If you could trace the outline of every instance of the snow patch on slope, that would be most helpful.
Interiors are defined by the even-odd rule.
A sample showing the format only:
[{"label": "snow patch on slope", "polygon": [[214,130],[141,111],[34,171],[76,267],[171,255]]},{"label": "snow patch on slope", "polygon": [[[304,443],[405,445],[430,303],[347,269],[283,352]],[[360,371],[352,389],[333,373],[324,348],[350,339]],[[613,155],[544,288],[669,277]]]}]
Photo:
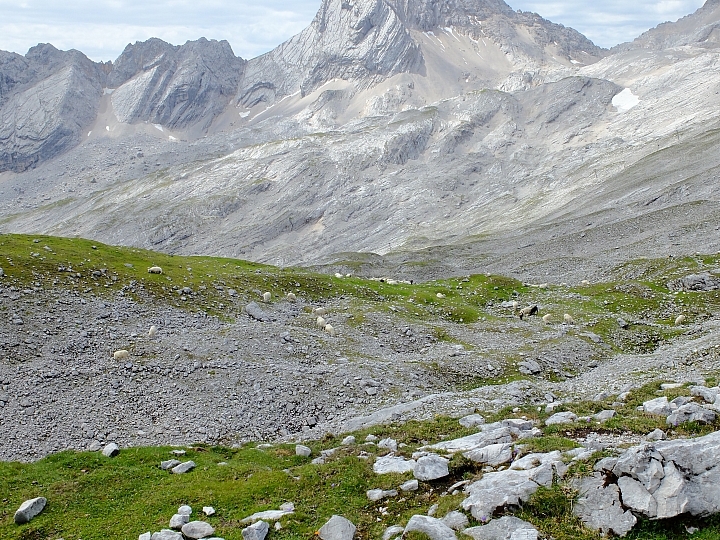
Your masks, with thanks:
[{"label": "snow patch on slope", "polygon": [[639,104],[639,97],[634,95],[630,89],[628,87],[612,98],[612,105],[617,108],[619,113],[624,113],[628,111],[634,107]]}]

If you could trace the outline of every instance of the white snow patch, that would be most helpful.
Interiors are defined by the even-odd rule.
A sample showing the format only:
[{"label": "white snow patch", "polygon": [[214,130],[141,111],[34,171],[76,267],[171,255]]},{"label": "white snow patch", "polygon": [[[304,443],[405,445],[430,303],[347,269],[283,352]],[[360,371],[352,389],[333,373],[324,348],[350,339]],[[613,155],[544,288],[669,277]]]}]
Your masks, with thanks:
[{"label": "white snow patch", "polygon": [[92,133],[92,131],[90,131],[87,136],[90,137]]},{"label": "white snow patch", "polygon": [[178,141],[176,140],[178,139],[173,136],[169,136],[169,140],[172,141]]},{"label": "white snow patch", "polygon": [[106,131],[110,132],[108,131],[110,131],[110,127],[108,126],[106,126]]},{"label": "white snow patch", "polygon": [[571,63],[576,65],[578,64],[582,64],[582,62],[577,61],[573,59],[570,60]]},{"label": "white snow patch", "polygon": [[630,89],[628,87],[612,98],[612,105],[616,107],[619,113],[624,113],[628,111],[634,107],[639,104],[639,97],[634,95]]},{"label": "white snow patch", "polygon": [[114,91],[116,89],[104,88],[103,91],[103,95],[111,95]]},{"label": "white snow patch", "polygon": [[242,118],[246,118],[252,113],[249,111],[242,111],[244,112],[240,112],[239,115]]},{"label": "white snow patch", "polygon": [[158,124],[153,124],[154,127],[160,131],[163,132],[164,130],[162,126]]}]

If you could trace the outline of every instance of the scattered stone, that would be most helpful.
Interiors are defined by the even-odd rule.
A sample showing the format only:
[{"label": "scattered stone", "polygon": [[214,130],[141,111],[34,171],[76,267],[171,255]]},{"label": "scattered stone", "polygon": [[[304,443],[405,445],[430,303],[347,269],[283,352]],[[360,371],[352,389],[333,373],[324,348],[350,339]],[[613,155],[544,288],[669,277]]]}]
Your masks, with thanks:
[{"label": "scattered stone", "polygon": [[356,444],[356,438],[353,436],[348,436],[343,439],[341,443],[343,446],[347,446]]},{"label": "scattered stone", "polygon": [[260,520],[271,521],[276,521],[287,515],[294,514],[294,505],[282,505],[279,510],[271,510],[258,512],[241,520],[241,523],[253,523]]},{"label": "scattered stone", "polygon": [[192,461],[188,461],[175,466],[171,469],[172,473],[177,474],[183,474],[188,472],[194,469],[197,465]]},{"label": "scattered stone", "polygon": [[110,443],[106,445],[102,451],[102,454],[107,457],[114,457],[118,455],[119,453],[119,448],[117,444],[113,443]]},{"label": "scattered stone", "polygon": [[440,520],[447,526],[456,531],[460,531],[468,527],[469,521],[466,515],[460,512],[456,511],[452,511],[447,514]]},{"label": "scattered stone", "polygon": [[207,516],[211,516],[215,514],[216,512],[214,508],[206,506],[207,507],[203,507],[202,512]]},{"label": "scattered stone", "polygon": [[209,523],[201,521],[193,521],[186,524],[182,527],[182,534],[188,538],[195,540],[197,540],[211,536],[214,532],[214,528]]},{"label": "scattered stone", "polygon": [[661,416],[668,416],[672,411],[669,404],[667,396],[663,396],[658,398],[644,402],[643,405],[643,411],[650,414]]},{"label": "scattered stone", "polygon": [[22,503],[18,510],[14,513],[14,522],[19,525],[27,523],[42,512],[47,503],[47,499],[44,497],[33,498]]},{"label": "scattered stone", "polygon": [[334,515],[319,529],[319,535],[322,540],[352,540],[354,537],[356,529],[355,525],[347,519],[341,516]]},{"label": "scattered stone", "polygon": [[681,383],[663,383],[660,385],[660,389],[664,391],[674,389],[680,388],[684,385]]},{"label": "scattered stone", "polygon": [[394,525],[387,528],[383,534],[382,540],[390,540],[401,535],[404,531],[404,527],[398,525]]},{"label": "scattered stone", "polygon": [[457,536],[451,528],[440,520],[429,516],[415,515],[409,521],[404,530],[404,535],[412,531],[416,531],[425,534],[432,540],[456,540]]},{"label": "scattered stone", "polygon": [[690,387],[690,391],[691,395],[701,397],[705,402],[713,404],[717,399],[718,395],[720,395],[720,388],[716,387],[710,388],[703,386],[694,386]]},{"label": "scattered stone", "polygon": [[398,448],[398,444],[397,441],[391,438],[381,439],[377,444],[378,448],[385,448],[391,450],[392,452],[396,452]]},{"label": "scattered stone", "polygon": [[184,456],[186,453],[186,451],[184,450],[175,450],[171,451],[171,453],[176,456]]},{"label": "scattered stone", "polygon": [[390,490],[375,489],[371,490],[367,490],[366,494],[369,500],[374,502],[389,497],[396,497],[398,494],[397,490]]},{"label": "scattered stone", "polygon": [[413,460],[407,460],[400,456],[387,455],[376,459],[373,465],[373,471],[378,474],[398,473],[400,474],[413,471],[415,470],[417,463]]},{"label": "scattered stone", "polygon": [[168,470],[173,468],[181,463],[179,460],[173,459],[172,460],[162,461],[160,466],[162,470]]},{"label": "scattered stone", "polygon": [[450,461],[435,454],[429,454],[418,459],[414,469],[414,477],[421,481],[429,481],[449,476],[448,463]]},{"label": "scattered stone", "polygon": [[672,290],[695,291],[708,291],[720,289],[720,279],[707,272],[699,274],[692,274],[668,283],[668,288]]},{"label": "scattered stone", "polygon": [[262,309],[256,302],[252,302],[245,306],[244,310],[251,318],[261,322],[270,321],[270,318]]},{"label": "scattered stone", "polygon": [[512,449],[512,445],[507,443],[491,445],[464,453],[463,456],[475,462],[495,466],[511,461],[513,456]]},{"label": "scattered stone", "polygon": [[603,391],[593,397],[592,401],[598,402],[607,400],[607,399],[611,397],[612,394],[606,391]]},{"label": "scattered stone", "polygon": [[309,447],[302,445],[296,445],[295,449],[297,457],[298,456],[308,457],[312,454],[312,450]]},{"label": "scattered stone", "polygon": [[138,540],[151,540],[152,538],[152,534],[151,532],[147,532],[140,535],[139,534]]},{"label": "scattered stone", "polygon": [[264,521],[258,521],[250,526],[242,530],[242,535],[244,540],[264,540],[268,533],[269,529],[269,524]]},{"label": "scattered stone", "polygon": [[418,490],[419,486],[419,483],[417,479],[415,479],[407,481],[400,486],[400,490],[405,492]]},{"label": "scattered stone", "polygon": [[604,422],[615,417],[617,413],[616,412],[615,410],[604,410],[594,415],[593,416],[594,419],[600,422]]},{"label": "scattered stone", "polygon": [[488,524],[480,526],[465,529],[461,532],[477,540],[537,540],[539,534],[533,525],[514,516],[505,516],[498,519],[491,520]]},{"label": "scattered stone", "polygon": [[545,425],[549,426],[550,425],[562,424],[573,423],[578,419],[577,415],[571,412],[561,412],[557,413],[545,420]]},{"label": "scattered stone", "polygon": [[526,360],[528,361],[519,362],[518,364],[520,372],[527,375],[536,375],[542,372],[542,368],[538,362],[534,360]]},{"label": "scattered stone", "polygon": [[378,437],[372,434],[370,434],[366,436],[365,441],[368,442],[374,442],[378,440]]},{"label": "scattered stone", "polygon": [[176,514],[171,517],[169,528],[176,530],[180,530],[185,524],[189,523],[189,514]]},{"label": "scattered stone", "polygon": [[466,428],[472,428],[481,425],[485,423],[485,418],[478,414],[472,414],[459,419],[460,425]]},{"label": "scattered stone", "polygon": [[95,441],[88,446],[88,451],[91,452],[96,452],[100,451],[103,447],[101,443],[99,441]]},{"label": "scattered stone", "polygon": [[182,505],[184,506],[180,506],[177,513],[180,514],[190,516],[192,513],[192,508],[188,505]]},{"label": "scattered stone", "polygon": [[700,406],[695,403],[689,403],[680,407],[669,415],[666,420],[667,424],[675,426],[688,422],[697,422],[702,424],[706,424],[714,422],[716,418],[716,413]]},{"label": "scattered stone", "polygon": [[184,540],[182,533],[167,529],[163,530],[152,535],[151,540]]},{"label": "scattered stone", "polygon": [[493,444],[512,442],[512,434],[509,428],[504,428],[501,424],[493,425],[484,425],[482,432],[457,439],[442,442],[426,447],[428,449],[444,451],[450,453],[465,452]]},{"label": "scattered stone", "polygon": [[665,440],[667,437],[664,431],[658,428],[650,432],[645,438],[651,441],[658,441]]},{"label": "scattered stone", "polygon": [[437,504],[432,504],[428,510],[427,515],[433,517],[434,517],[437,512],[438,508],[439,510],[439,505]]}]

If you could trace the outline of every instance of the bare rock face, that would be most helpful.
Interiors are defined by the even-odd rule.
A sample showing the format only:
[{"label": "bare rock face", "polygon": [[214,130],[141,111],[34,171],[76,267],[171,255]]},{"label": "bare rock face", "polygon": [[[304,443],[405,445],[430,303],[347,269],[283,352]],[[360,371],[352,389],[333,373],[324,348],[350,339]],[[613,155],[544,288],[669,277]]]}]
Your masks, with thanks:
[{"label": "bare rock face", "polygon": [[304,96],[334,78],[356,81],[366,87],[395,74],[403,72],[418,72],[422,66],[422,55],[406,27],[388,3],[382,0],[363,0],[352,2],[341,0],[324,0],[312,24],[301,33],[268,53],[248,62],[245,78],[237,98],[238,102],[250,108],[263,101],[270,104],[280,97],[301,91]]},{"label": "bare rock face", "polygon": [[94,119],[100,101],[105,74],[103,65],[94,63],[78,51],[62,52],[47,43],[32,48],[24,57],[4,52],[0,58],[0,172],[8,170],[20,172],[32,167],[38,162],[50,159],[74,146],[79,142],[82,132]]},{"label": "bare rock face", "polygon": [[119,120],[126,123],[147,121],[171,128],[185,128],[199,123],[201,128],[208,126],[217,114],[221,112],[235,93],[244,68],[245,61],[235,56],[227,41],[209,41],[202,38],[179,46],[173,46],[159,39],[154,39],[128,46],[119,58],[108,78],[108,84],[115,89],[112,95],[112,106]]}]

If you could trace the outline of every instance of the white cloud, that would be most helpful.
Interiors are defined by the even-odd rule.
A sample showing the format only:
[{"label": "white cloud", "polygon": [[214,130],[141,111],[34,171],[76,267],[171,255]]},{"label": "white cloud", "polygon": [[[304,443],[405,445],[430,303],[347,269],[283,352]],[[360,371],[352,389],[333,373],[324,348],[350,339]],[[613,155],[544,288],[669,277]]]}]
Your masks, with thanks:
[{"label": "white cloud", "polygon": [[635,0],[631,2],[624,0],[599,0],[592,2],[577,0],[568,0],[549,2],[543,2],[539,0],[508,0],[513,8],[536,12],[550,20],[578,30],[598,45],[605,47],[611,47],[620,43],[631,41],[647,30],[667,21],[674,21],[695,11],[704,4],[704,0]]},{"label": "white cloud", "polygon": [[[246,0],[161,0],[157,1],[119,0],[69,0],[61,3],[44,0],[0,0],[0,50],[9,50],[23,54],[38,42],[51,43],[61,49],[79,49],[94,60],[114,60],[128,43],[157,37],[177,45],[201,37],[229,41],[235,54],[247,59],[266,52],[306,27],[315,15],[321,0],[265,0],[261,2]],[[634,0],[598,0],[591,2],[576,0],[507,0],[513,8],[537,12],[545,18],[577,29],[599,45],[607,47],[633,39],[648,29],[668,20],[675,20],[694,11],[703,4],[705,0]]]}]

